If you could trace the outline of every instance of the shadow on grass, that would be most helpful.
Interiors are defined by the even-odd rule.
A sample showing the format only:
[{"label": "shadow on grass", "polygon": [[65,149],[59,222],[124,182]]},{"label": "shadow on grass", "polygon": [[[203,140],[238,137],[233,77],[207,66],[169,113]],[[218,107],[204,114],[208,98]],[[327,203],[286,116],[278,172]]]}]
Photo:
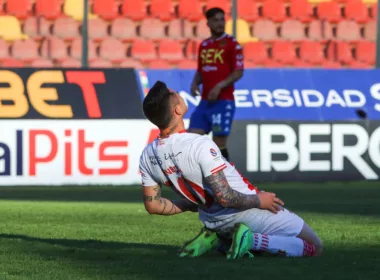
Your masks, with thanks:
[{"label": "shadow on grass", "polygon": [[[13,240],[18,241],[18,245],[24,248],[32,249],[33,253],[51,262],[61,262],[86,272],[89,277],[100,279],[209,279],[237,279],[251,275],[258,279],[264,277],[272,277],[292,280],[296,277],[312,279],[379,279],[380,246],[369,246],[365,248],[335,247],[327,247],[323,257],[315,258],[300,258],[256,257],[252,260],[226,261],[220,254],[215,253],[195,259],[179,259],[176,255],[177,248],[173,246],[152,244],[143,244],[116,242],[110,242],[95,240],[47,239],[15,234],[0,234],[0,239]],[[19,240],[32,243],[32,247],[23,245]]]},{"label": "shadow on grass", "polygon": [[[325,183],[302,183],[262,184],[258,188],[277,193],[278,197],[285,201],[285,206],[294,211],[302,211],[322,213],[327,213],[380,216],[380,182],[365,182],[355,182],[339,183],[335,182]],[[142,195],[141,187],[131,186],[104,187],[104,186],[56,186],[52,187],[0,187],[0,200],[47,201],[84,202],[131,202],[142,203],[141,197]],[[171,189],[165,187],[163,195],[170,199],[178,197]]]}]

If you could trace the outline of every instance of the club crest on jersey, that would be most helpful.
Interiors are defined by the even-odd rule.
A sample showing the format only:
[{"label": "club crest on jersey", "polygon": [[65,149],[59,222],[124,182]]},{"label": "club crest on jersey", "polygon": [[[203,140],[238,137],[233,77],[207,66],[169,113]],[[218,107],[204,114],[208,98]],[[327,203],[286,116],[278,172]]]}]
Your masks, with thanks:
[{"label": "club crest on jersey", "polygon": [[226,40],[221,40],[219,44],[220,47],[225,47],[227,43]]},{"label": "club crest on jersey", "polygon": [[210,154],[214,157],[218,156],[217,155],[217,151],[216,153],[215,149],[211,148],[210,150]]}]

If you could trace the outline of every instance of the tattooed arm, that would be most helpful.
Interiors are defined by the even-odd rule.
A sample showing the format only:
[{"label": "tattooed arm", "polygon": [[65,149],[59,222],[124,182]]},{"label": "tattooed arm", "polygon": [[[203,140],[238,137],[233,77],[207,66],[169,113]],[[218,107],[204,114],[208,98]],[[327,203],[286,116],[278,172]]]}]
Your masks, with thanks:
[{"label": "tattooed arm", "polygon": [[234,190],[230,187],[228,182],[222,170],[205,178],[206,182],[208,183],[212,190],[219,204],[224,207],[227,208],[245,209],[258,208],[266,209],[274,213],[276,213],[281,210],[280,204],[281,205],[285,204],[279,199],[275,197],[277,196],[273,193],[262,192],[256,195],[247,195]]},{"label": "tattooed arm", "polygon": [[157,185],[152,187],[143,187],[143,193],[144,197],[143,197],[145,208],[149,214],[166,215],[173,215],[181,213],[188,211],[194,211],[194,205],[186,200],[182,199],[182,200],[171,201],[165,198],[161,197],[161,187]]}]

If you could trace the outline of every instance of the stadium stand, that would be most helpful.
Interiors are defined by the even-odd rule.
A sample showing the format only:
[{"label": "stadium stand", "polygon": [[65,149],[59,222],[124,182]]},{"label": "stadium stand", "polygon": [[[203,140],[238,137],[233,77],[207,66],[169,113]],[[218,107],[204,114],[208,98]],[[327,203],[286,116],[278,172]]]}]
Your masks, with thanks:
[{"label": "stadium stand", "polygon": [[[277,67],[293,65],[295,67],[327,67],[331,68],[348,67],[372,67],[375,62],[375,47],[377,11],[377,0],[238,0],[237,40],[243,45],[247,67]],[[226,32],[232,35],[231,0],[89,0],[89,56],[92,67],[135,67],[139,69],[145,67],[194,69],[196,65],[197,50],[201,41],[209,36],[209,31],[203,14],[208,7],[219,6],[227,10]],[[0,0],[0,66],[67,67],[80,67],[81,55],[81,37],[84,6],[82,0]]]}]

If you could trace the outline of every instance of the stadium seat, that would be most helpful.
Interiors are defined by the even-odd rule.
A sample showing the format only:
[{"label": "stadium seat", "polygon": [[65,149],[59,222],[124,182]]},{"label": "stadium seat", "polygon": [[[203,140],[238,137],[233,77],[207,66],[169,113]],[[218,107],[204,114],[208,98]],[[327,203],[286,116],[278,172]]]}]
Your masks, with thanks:
[{"label": "stadium seat", "polygon": [[285,64],[290,64],[290,65],[295,61],[296,57],[295,51],[294,47],[291,42],[287,41],[275,41],[272,46],[272,56],[273,60]]},{"label": "stadium seat", "polygon": [[131,20],[126,18],[118,18],[111,22],[111,35],[116,38],[124,42],[133,42],[137,35],[136,32],[136,27],[135,23]]},{"label": "stadium seat", "polygon": [[52,68],[54,67],[54,63],[50,60],[48,59],[38,58],[32,62],[30,66],[32,67],[39,68]]},{"label": "stadium seat", "polygon": [[188,28],[189,22],[185,21],[187,20],[179,19],[175,19],[171,21],[168,26],[168,37],[172,39],[178,39],[176,40],[182,39],[182,41],[185,37],[185,29]]},{"label": "stadium seat", "polygon": [[377,3],[373,4],[370,6],[370,10],[371,18],[375,20],[377,20],[378,10],[377,4],[375,4]]},{"label": "stadium seat", "polygon": [[237,13],[239,17],[246,21],[250,23],[254,22],[259,18],[258,9],[256,2],[251,0],[239,0],[238,2]]},{"label": "stadium seat", "polygon": [[9,56],[9,47],[7,42],[1,39],[0,40],[0,61],[1,61],[8,58]]},{"label": "stadium seat", "polygon": [[[73,41],[71,46],[70,49],[70,53],[71,57],[75,59],[80,60],[82,59],[82,38],[78,38]],[[89,40],[88,43],[88,57],[89,61],[91,61],[97,58],[96,46],[95,45],[93,41]]]},{"label": "stadium seat", "polygon": [[244,57],[245,61],[250,61],[257,64],[265,64],[268,59],[268,52],[264,42],[260,41],[261,42],[251,42],[244,45]]},{"label": "stadium seat", "polygon": [[160,40],[165,37],[165,32],[164,25],[159,19],[149,18],[144,20],[143,21],[140,28],[140,35],[142,38],[154,40]]},{"label": "stadium seat", "polygon": [[4,0],[0,0],[0,15],[3,15],[4,13]]},{"label": "stadium seat", "polygon": [[350,65],[350,68],[355,69],[369,69],[374,67],[369,64],[359,61],[353,60]]},{"label": "stadium seat", "polygon": [[332,30],[332,26],[329,22],[325,21],[313,20],[315,21],[310,22],[308,29],[308,39],[312,40],[325,42],[334,38]]},{"label": "stadium seat", "polygon": [[26,39],[28,40],[20,40],[14,41],[11,47],[11,53],[13,58],[21,60],[25,62],[30,62],[34,60],[38,57],[38,48],[37,44],[34,40],[30,39]]},{"label": "stadium seat", "polygon": [[21,25],[17,18],[13,16],[0,16],[0,38],[2,38],[5,40],[10,41],[23,39],[27,39],[28,37],[27,35],[22,33],[21,26]]},{"label": "stadium seat", "polygon": [[43,58],[49,59],[53,59],[58,61],[62,61],[68,58],[68,50],[66,45],[64,41],[63,40],[56,37],[51,37],[46,39],[42,42],[40,51]]},{"label": "stadium seat", "polygon": [[106,60],[102,59],[96,59],[89,62],[90,69],[91,68],[112,68],[114,67],[111,61]]},{"label": "stadium seat", "polygon": [[61,1],[59,0],[36,0],[36,5],[35,9],[36,11],[36,15],[39,16],[43,17],[49,20],[53,20],[61,16]]},{"label": "stadium seat", "polygon": [[144,67],[144,66],[140,61],[132,59],[129,59],[125,60],[121,63],[120,63],[119,67],[122,68],[128,68],[143,69]]},{"label": "stadium seat", "polygon": [[97,19],[90,19],[88,22],[88,33],[89,39],[91,39],[95,41],[95,42],[99,42],[103,40],[104,38],[108,36],[107,32],[107,28],[108,28],[106,23],[103,19],[99,18],[95,18]]},{"label": "stadium seat", "polygon": [[207,21],[205,19],[201,19],[196,25],[196,37],[200,39],[206,39],[210,37],[211,36],[210,31],[207,25]]},{"label": "stadium seat", "polygon": [[276,25],[271,21],[267,19],[258,19],[253,26],[253,36],[261,40],[266,41],[272,41],[277,39],[278,38]]},{"label": "stadium seat", "polygon": [[189,20],[190,21],[198,21],[202,19],[203,18],[202,7],[199,1],[200,0],[191,0],[193,1],[185,0],[179,0],[178,7],[178,14],[180,18]]},{"label": "stadium seat", "polygon": [[330,22],[331,23],[338,23],[341,19],[341,13],[340,8],[338,3],[334,2],[322,2],[318,5],[317,10],[317,14],[319,19],[322,20],[326,20]]},{"label": "stadium seat", "polygon": [[303,60],[296,59],[293,63],[292,66],[296,68],[312,68],[315,66]]},{"label": "stadium seat", "polygon": [[265,62],[265,67],[268,68],[283,68],[283,63],[276,61],[272,59],[270,59]]},{"label": "stadium seat", "polygon": [[156,60],[149,63],[149,69],[167,69],[174,68],[171,65],[171,64],[164,60]]},{"label": "stadium seat", "polygon": [[227,0],[207,0],[205,8],[205,10],[207,10],[214,7],[218,7],[224,10],[226,14],[226,15],[230,14],[231,6],[231,1]]},{"label": "stadium seat", "polygon": [[150,7],[150,12],[152,17],[158,18],[162,21],[169,21],[173,19],[173,8],[171,0],[151,0]]},{"label": "stadium seat", "polygon": [[182,48],[179,42],[178,41],[170,40],[164,40],[160,42],[158,49],[159,57],[163,60],[165,60],[169,62],[177,63],[183,59],[184,59],[184,56]]},{"label": "stadium seat", "polygon": [[188,59],[183,59],[185,60],[182,60],[178,63],[177,68],[182,69],[195,69],[193,70],[197,69],[197,61]]},{"label": "stadium seat", "polygon": [[364,39],[372,41],[375,41],[377,36],[377,22],[375,21],[370,21],[365,25],[364,30]]},{"label": "stadium seat", "polygon": [[355,21],[347,20],[343,20],[338,23],[337,27],[336,36],[338,40],[347,41],[357,41],[361,38],[360,32],[360,28],[356,22]]},{"label": "stadium seat", "polygon": [[313,8],[311,4],[306,0],[291,0],[289,9],[291,18],[296,19],[304,23],[310,22],[312,20],[313,12]]},{"label": "stadium seat", "polygon": [[54,22],[53,27],[53,31],[54,35],[65,40],[71,41],[79,37],[80,35],[79,31],[80,27],[79,28],[79,23],[73,19],[69,17],[62,17],[64,18],[59,18]]},{"label": "stadium seat", "polygon": [[132,57],[139,60],[145,64],[157,59],[157,53],[154,45],[153,42],[146,40],[136,40],[132,46],[131,49],[131,57]]},{"label": "stadium seat", "polygon": [[80,61],[76,59],[70,58],[65,60],[60,63],[60,67],[67,68],[81,68],[81,61]]},{"label": "stadium seat", "polygon": [[323,68],[332,69],[337,69],[342,68],[342,65],[338,62],[329,60],[325,60],[322,65]]},{"label": "stadium seat", "polygon": [[[253,37],[251,35],[248,23],[245,20],[241,19],[237,19],[236,24],[236,28],[237,34],[236,38],[239,43],[244,44],[250,42],[254,42],[258,40],[257,38]],[[228,20],[226,24],[226,33],[231,35],[233,34],[232,25],[233,24],[232,20]]]},{"label": "stadium seat", "polygon": [[[84,0],[65,0],[63,10],[64,10],[64,14],[78,21],[82,21],[83,20],[84,10]],[[97,17],[97,16],[91,13],[90,10],[91,9],[88,9],[89,13],[88,14],[88,19],[98,18]]]},{"label": "stadium seat", "polygon": [[198,52],[200,44],[201,44],[201,40],[191,40],[193,41],[189,41],[186,45],[185,43],[185,50],[184,48],[186,58],[189,59],[193,60],[197,59]]},{"label": "stadium seat", "polygon": [[373,65],[375,64],[376,56],[376,45],[374,42],[364,41],[359,41],[356,47],[356,56],[357,60],[368,64]]},{"label": "stadium seat", "polygon": [[31,15],[32,5],[32,1],[30,0],[8,0],[5,5],[6,5],[6,9],[5,10],[7,15],[14,16],[18,18],[19,19],[24,19]]},{"label": "stadium seat", "polygon": [[41,17],[29,17],[24,21],[22,29],[24,33],[35,40],[39,40],[43,39],[43,38],[51,35],[50,32],[51,23],[48,22],[45,18]]},{"label": "stadium seat", "polygon": [[358,0],[351,0],[346,3],[346,4],[344,8],[345,13],[345,17],[347,20],[351,20],[355,21],[360,24],[366,23],[369,19],[369,15],[367,6],[362,2]]},{"label": "stadium seat", "polygon": [[25,66],[25,63],[21,60],[16,59],[12,58],[7,58],[9,59],[5,59],[2,63],[2,67],[5,68],[21,68]]},{"label": "stadium seat", "polygon": [[124,0],[122,4],[122,15],[131,19],[134,21],[139,21],[143,20],[146,16],[146,8],[144,0]]},{"label": "stadium seat", "polygon": [[289,19],[284,21],[281,25],[281,37],[286,40],[297,41],[299,41],[305,39],[305,30],[303,25],[300,21],[291,19]]},{"label": "stadium seat", "polygon": [[118,8],[116,0],[93,0],[92,12],[100,17],[105,20],[110,21],[115,19],[118,15]]},{"label": "stadium seat", "polygon": [[305,61],[309,63],[314,65],[318,65],[322,64],[325,59],[324,56],[323,49],[319,42],[311,41],[302,41],[300,45],[300,58]]},{"label": "stadium seat", "polygon": [[262,10],[262,14],[264,18],[269,19],[276,23],[284,21],[286,17],[286,12],[285,8],[284,3],[278,0],[268,0],[264,2],[263,3]]},{"label": "stadium seat", "polygon": [[328,46],[327,51],[327,55],[329,59],[343,64],[348,65],[353,61],[352,52],[351,48],[347,42],[342,42],[336,41],[338,42],[331,42]]},{"label": "stadium seat", "polygon": [[99,53],[100,58],[111,61],[113,63],[119,63],[123,61],[126,57],[126,48],[123,44],[122,42],[115,38],[111,37],[104,39],[102,43],[100,44]]}]

